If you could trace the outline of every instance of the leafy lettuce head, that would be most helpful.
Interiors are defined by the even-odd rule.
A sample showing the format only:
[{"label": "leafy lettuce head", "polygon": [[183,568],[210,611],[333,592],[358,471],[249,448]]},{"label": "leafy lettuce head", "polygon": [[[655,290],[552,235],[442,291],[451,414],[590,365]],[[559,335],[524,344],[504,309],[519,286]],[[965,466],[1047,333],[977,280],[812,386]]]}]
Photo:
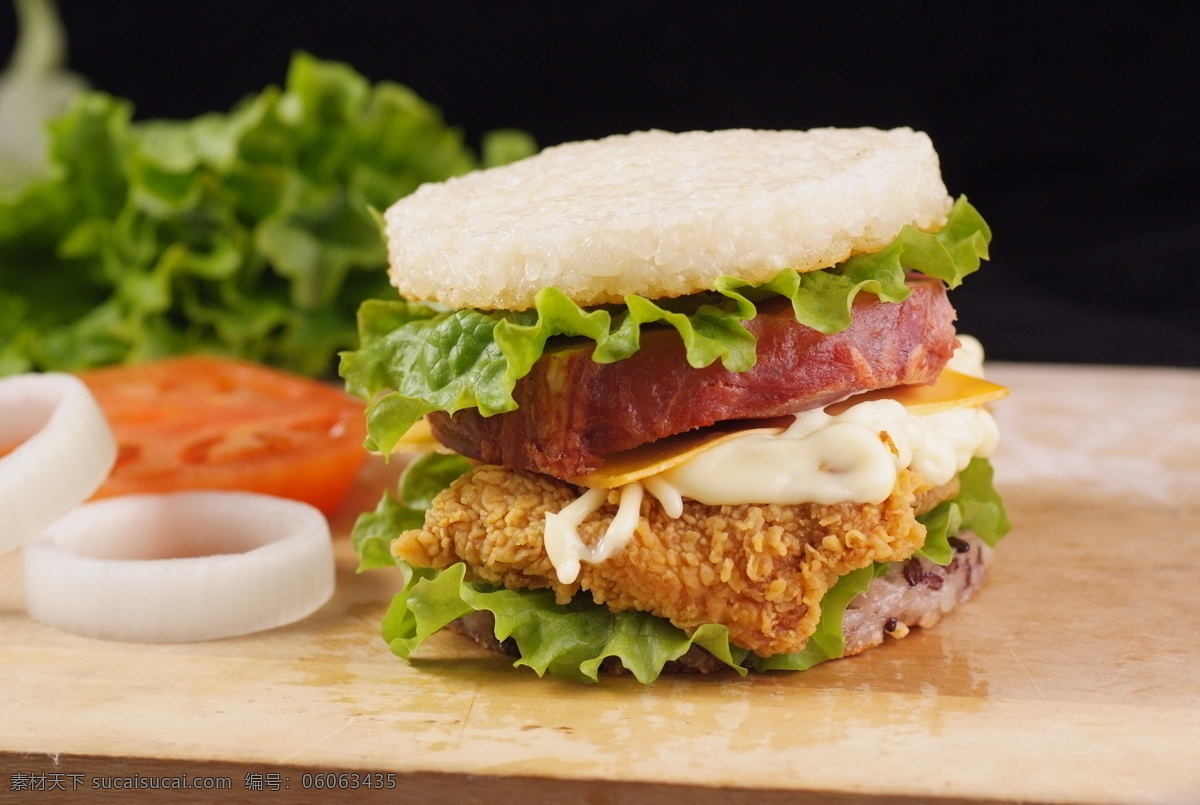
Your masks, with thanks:
[{"label": "leafy lettuce head", "polygon": [[[336,351],[356,346],[356,312],[364,299],[394,297],[385,277],[386,251],[373,209],[381,209],[426,182],[445,180],[481,166],[459,130],[446,124],[438,110],[405,86],[391,82],[372,83],[346,65],[299,53],[293,58],[283,87],[268,87],[225,113],[213,112],[185,121],[135,121],[131,103],[100,92],[81,92],[49,126],[46,159],[27,183],[0,193],[0,374],[30,370],[73,370],[187,352],[219,353],[273,364],[305,374],[327,376],[334,372]],[[45,46],[14,62],[0,83],[0,108],[11,95],[50,80],[54,49]],[[513,160],[534,150],[528,135],[503,130],[484,138],[484,158]],[[0,112],[0,131],[24,122]],[[7,135],[0,134],[0,160],[8,153]]]}]

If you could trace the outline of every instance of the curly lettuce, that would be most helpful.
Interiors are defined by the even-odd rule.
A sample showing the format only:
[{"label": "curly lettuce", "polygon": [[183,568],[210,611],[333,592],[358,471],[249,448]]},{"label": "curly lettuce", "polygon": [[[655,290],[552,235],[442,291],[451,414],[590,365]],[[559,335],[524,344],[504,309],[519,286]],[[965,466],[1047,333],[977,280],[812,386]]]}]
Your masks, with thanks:
[{"label": "curly lettuce", "polygon": [[[402,476],[400,487],[403,504],[386,492],[376,511],[361,516],[351,537],[360,557],[360,571],[399,565],[406,583],[392,601],[383,619],[382,637],[396,656],[409,660],[425,640],[459,617],[484,609],[494,614],[496,639],[515,641],[521,655],[513,665],[530,667],[534,672],[582,682],[597,682],[602,662],[616,657],[641,683],[653,682],[669,662],[682,656],[695,644],[743,676],[749,671],[791,670],[800,671],[842,656],[846,645],[841,622],[849,603],[890,567],[882,562],[843,575],[822,599],[819,623],[802,651],[763,658],[731,643],[725,626],[705,623],[690,634],[649,613],[630,611],[615,613],[582,594],[566,605],[556,604],[552,591],[499,589],[465,581],[465,565],[458,563],[442,571],[416,567],[392,558],[387,547],[394,535],[420,526],[435,494],[469,469],[471,463],[458,456],[431,454],[415,461]],[[960,529],[973,531],[992,546],[1011,528],[992,482],[992,470],[986,459],[974,459],[961,474],[961,492],[924,517],[932,538],[951,548],[946,540]],[[943,507],[955,515],[937,513]]]},{"label": "curly lettuce", "polygon": [[[369,81],[348,66],[299,53],[292,59],[284,87],[270,87],[225,113],[206,114],[189,121],[134,121],[132,104],[99,92],[82,93],[49,127],[48,176],[0,199],[0,374],[36,369],[72,370],[194,351],[214,352],[264,362],[309,375],[332,376],[337,352],[357,345],[356,312],[364,299],[395,296],[386,279],[386,247],[374,213],[423,184],[465,173],[480,165],[459,131],[445,124],[439,111],[402,84]],[[484,160],[511,161],[535,150],[528,135],[504,130],[484,138]]]},{"label": "curly lettuce", "polygon": [[803,273],[786,268],[764,283],[753,284],[731,277],[718,278],[712,291],[672,300],[652,301],[636,295],[626,296],[624,305],[584,310],[555,288],[545,288],[536,295],[534,309],[522,312],[455,310],[405,301],[367,301],[359,311],[359,350],[343,353],[340,371],[349,391],[368,401],[368,447],[387,454],[413,423],[430,412],[477,408],[484,417],[516,409],[512,393],[517,381],[527,374],[555,336],[586,338],[595,343],[593,359],[602,363],[618,361],[638,351],[641,327],[658,324],[675,328],[684,343],[689,364],[699,369],[720,360],[731,371],[746,371],[755,364],[755,339],[743,323],[755,316],[757,303],[774,296],[790,299],[797,320],[827,335],[849,327],[852,302],[863,291],[890,303],[902,302],[910,292],[904,283],[906,271],[918,271],[955,287],[987,258],[991,232],[979,213],[962,197],[952,208],[947,225],[934,234],[907,226],[880,252],[857,255],[830,269]]},{"label": "curly lettuce", "polygon": [[409,464],[399,481],[399,500],[386,492],[374,512],[363,512],[357,519],[351,537],[351,542],[360,560],[359,572],[384,567],[392,567],[395,563],[389,548],[390,542],[399,533],[423,526],[426,511],[431,505],[434,496],[471,468],[470,460],[456,454],[428,453]]},{"label": "curly lettuce", "polygon": [[993,484],[993,468],[987,460],[975,458],[959,474],[960,490],[955,498],[941,503],[916,519],[926,527],[926,539],[917,554],[943,566],[952,562],[954,550],[948,539],[961,531],[972,532],[992,548],[1012,529],[1002,501]]}]

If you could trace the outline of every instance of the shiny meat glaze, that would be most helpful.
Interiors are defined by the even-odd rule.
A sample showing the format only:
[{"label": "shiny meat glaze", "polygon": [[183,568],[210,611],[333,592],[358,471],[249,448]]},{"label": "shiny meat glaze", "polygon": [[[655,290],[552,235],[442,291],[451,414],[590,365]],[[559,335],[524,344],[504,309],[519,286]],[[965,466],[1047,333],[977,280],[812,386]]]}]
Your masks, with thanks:
[{"label": "shiny meat glaze", "polygon": [[789,302],[780,299],[759,305],[759,315],[746,324],[758,341],[756,366],[745,372],[731,372],[717,363],[698,370],[688,364],[680,337],[670,328],[644,330],[640,350],[628,359],[605,365],[592,361],[590,344],[547,352],[514,390],[518,410],[485,418],[475,409],[428,416],[435,436],[454,451],[489,463],[536,471],[562,478],[576,477],[599,467],[605,456],[668,436],[732,419],[761,418],[816,408],[860,392],[899,385],[933,382],[955,349],[954,314],[941,281],[912,276],[909,298],[900,304],[885,303],[865,292],[855,299],[851,326],[838,334],[824,335],[796,321]]}]

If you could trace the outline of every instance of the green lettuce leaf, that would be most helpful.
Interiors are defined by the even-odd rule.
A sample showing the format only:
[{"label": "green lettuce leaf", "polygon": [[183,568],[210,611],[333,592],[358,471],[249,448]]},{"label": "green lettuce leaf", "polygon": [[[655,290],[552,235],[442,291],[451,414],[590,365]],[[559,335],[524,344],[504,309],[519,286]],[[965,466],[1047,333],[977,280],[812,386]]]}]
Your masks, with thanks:
[{"label": "green lettuce leaf", "polygon": [[[557,604],[551,591],[495,589],[465,581],[465,565],[458,563],[441,572],[393,561],[386,547],[390,537],[420,525],[433,496],[466,470],[466,461],[453,456],[428,456],[411,465],[401,480],[412,495],[409,506],[400,505],[388,494],[375,512],[362,515],[352,537],[364,569],[398,564],[405,576],[405,587],[394,597],[383,620],[382,636],[394,653],[408,660],[428,637],[469,612],[485,610],[493,612],[497,640],[514,639],[522,656],[513,665],[530,667],[540,676],[546,674],[577,681],[596,682],[602,661],[615,656],[641,683],[655,680],[666,663],[681,656],[696,644],[738,672],[782,670],[801,671],[844,654],[842,620],[849,603],[890,566],[882,562],[843,575],[821,600],[821,615],[815,631],[802,652],[760,657],[730,643],[727,627],[707,623],[689,635],[662,619],[644,612],[615,613],[581,595],[566,605]],[[992,546],[1011,528],[992,483],[992,468],[985,459],[975,459],[961,474],[961,495],[942,506],[954,505],[960,526],[971,529]]]},{"label": "green lettuce leaf", "polygon": [[470,461],[456,454],[428,453],[416,459],[407,466],[399,481],[399,500],[386,491],[373,512],[365,512],[358,517],[351,534],[351,542],[360,558],[359,572],[395,565],[389,548],[391,541],[401,532],[419,528],[423,525],[426,510],[431,506],[434,496],[471,468]]},{"label": "green lettuce leaf", "polygon": [[579,600],[564,606],[555,603],[551,590],[517,591],[484,588],[464,581],[465,566],[460,563],[440,572],[411,568],[407,586],[396,596],[384,617],[382,635],[394,653],[407,660],[423,641],[455,619],[474,611],[487,610],[495,614],[495,635],[499,640],[514,639],[522,656],[513,664],[532,668],[539,676],[546,674],[577,681],[596,682],[601,664],[608,657],[617,657],[641,683],[654,681],[666,663],[683,655],[694,642],[704,646],[743,675],[747,672],[734,659],[725,627],[706,625],[690,637],[663,619],[636,612],[613,613],[605,607]]},{"label": "green lettuce leaf", "polygon": [[[225,113],[204,115],[189,121],[134,121],[132,105],[99,92],[83,93],[49,128],[49,175],[0,200],[0,372],[30,369],[69,370],[195,351],[233,355],[312,375],[332,375],[337,351],[357,345],[356,312],[365,299],[396,296],[386,279],[386,247],[374,213],[423,184],[459,175],[480,165],[459,131],[445,124],[439,111],[402,84],[371,83],[348,66],[299,53],[292,60],[284,87],[270,87]],[[483,138],[484,160],[493,165],[525,156],[533,150],[532,140],[519,132],[501,131]]]},{"label": "green lettuce leaf", "polygon": [[845,639],[842,627],[842,620],[849,603],[858,595],[865,592],[873,578],[879,575],[878,568],[887,566],[878,564],[858,569],[840,577],[821,600],[821,615],[816,629],[801,652],[762,657],[751,655],[752,667],[757,671],[780,670],[803,671],[828,660],[842,658],[845,648]]},{"label": "green lettuce leaf", "polygon": [[944,567],[952,561],[954,551],[948,540],[960,531],[971,531],[993,548],[1012,528],[1000,497],[993,486],[993,468],[987,459],[974,458],[959,475],[960,493],[952,500],[944,501],[917,519],[927,528],[926,540],[918,554]]},{"label": "green lettuce leaf", "polygon": [[400,562],[406,574],[406,586],[395,596],[383,619],[382,636],[394,653],[408,660],[424,641],[456,619],[474,611],[489,610],[495,618],[495,635],[498,640],[514,639],[521,656],[513,664],[532,668],[535,672],[578,681],[596,682],[602,662],[615,657],[643,684],[657,679],[666,663],[680,657],[696,644],[743,676],[749,670],[805,670],[827,660],[842,657],[845,643],[841,623],[846,607],[855,596],[864,591],[876,573],[875,567],[866,567],[841,577],[822,600],[819,624],[803,651],[763,658],[731,644],[726,626],[705,623],[690,635],[663,619],[642,611],[614,612],[580,595],[566,605],[556,604],[552,591],[496,589],[464,581],[465,565],[459,562],[443,571],[412,567]]},{"label": "green lettuce leaf", "polygon": [[718,360],[731,371],[746,371],[755,364],[755,339],[742,323],[756,315],[756,303],[775,295],[790,299],[797,320],[826,334],[849,327],[852,301],[862,291],[889,302],[902,302],[910,292],[904,284],[905,271],[918,271],[956,286],[986,258],[991,234],[984,220],[963,197],[955,203],[946,226],[933,235],[907,227],[879,253],[855,256],[831,269],[802,273],[786,268],[765,283],[753,284],[727,276],[717,279],[713,291],[667,301],[652,301],[639,296],[626,296],[624,305],[585,311],[553,287],[538,292],[533,310],[519,312],[454,310],[402,301],[369,301],[359,312],[359,350],[342,353],[340,372],[351,392],[369,401],[368,447],[387,453],[415,421],[429,412],[477,408],[484,417],[516,409],[512,389],[542,355],[552,337],[584,338],[594,342],[593,360],[604,363],[620,360],[638,351],[642,326],[660,325],[675,328],[684,343],[689,364],[699,369]]}]

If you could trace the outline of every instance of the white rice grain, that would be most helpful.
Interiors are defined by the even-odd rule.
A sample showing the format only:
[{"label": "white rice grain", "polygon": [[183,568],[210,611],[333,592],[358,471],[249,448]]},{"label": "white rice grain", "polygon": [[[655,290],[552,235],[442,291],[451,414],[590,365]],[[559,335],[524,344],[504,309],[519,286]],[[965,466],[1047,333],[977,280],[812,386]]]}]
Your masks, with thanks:
[{"label": "white rice grain", "polygon": [[907,223],[925,231],[940,228],[951,205],[932,144],[925,134],[905,128],[886,131],[871,129],[822,129],[807,131],[642,132],[553,147],[523,161],[424,186],[392,206],[386,214],[392,282],[406,298],[436,301],[453,308],[528,309],[541,288],[554,285],[582,305],[620,302],[627,293],[662,299],[706,289],[722,274],[761,282],[787,266],[806,271],[830,266],[855,253],[879,250]]}]

